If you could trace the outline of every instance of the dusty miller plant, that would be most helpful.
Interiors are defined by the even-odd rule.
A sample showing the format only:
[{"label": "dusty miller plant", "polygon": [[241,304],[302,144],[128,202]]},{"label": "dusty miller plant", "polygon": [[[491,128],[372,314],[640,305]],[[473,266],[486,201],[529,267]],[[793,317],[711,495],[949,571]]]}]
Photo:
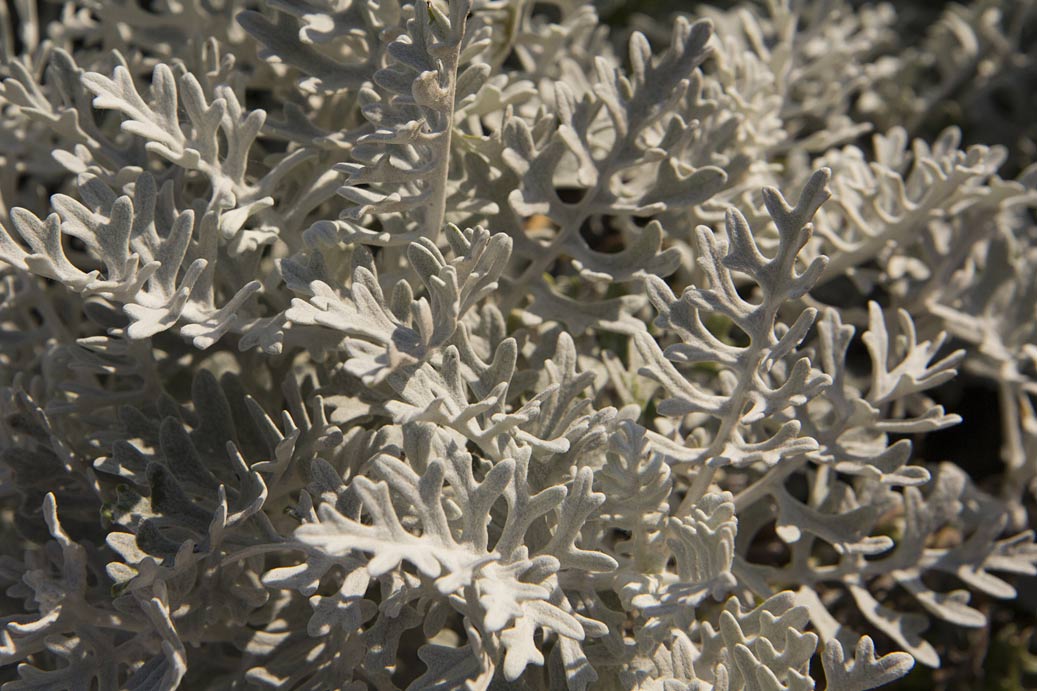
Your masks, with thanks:
[{"label": "dusty miller plant", "polygon": [[[5,0],[0,3],[0,556],[2,689],[548,689],[733,690],[874,689],[941,658],[928,636],[937,627],[984,628],[993,601],[1016,599],[1016,577],[1037,574],[1037,553],[1027,511],[1037,477],[1037,174],[1026,129],[1012,142],[964,146],[959,129],[921,137],[933,111],[993,102],[991,73],[1010,68],[1032,79],[1034,4],[981,2],[949,10],[919,47],[903,47],[892,5],[853,7],[839,0],[776,0],[723,11],[701,6],[665,25],[638,17],[639,32],[609,31],[581,0],[243,0],[170,2]],[[978,486],[961,467],[917,451],[928,435],[961,422],[935,395],[962,371],[998,393],[1003,448],[985,450],[1004,482]]]}]

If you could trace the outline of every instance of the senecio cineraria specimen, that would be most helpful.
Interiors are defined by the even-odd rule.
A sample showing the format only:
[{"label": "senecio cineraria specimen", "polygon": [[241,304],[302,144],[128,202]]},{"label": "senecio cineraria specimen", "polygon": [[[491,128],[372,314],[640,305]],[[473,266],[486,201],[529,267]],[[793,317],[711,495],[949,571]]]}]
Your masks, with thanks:
[{"label": "senecio cineraria specimen", "polygon": [[[1024,128],[1011,145],[962,146],[959,129],[911,138],[950,102],[970,114],[995,101],[1002,71],[1032,69],[1033,2],[951,6],[919,47],[904,47],[894,8],[827,0],[781,0],[725,11],[700,6],[664,25],[635,17],[641,30],[612,36],[583,0],[183,0],[0,1],[0,422],[4,689],[474,689],[733,690],[873,689],[900,678],[915,664],[940,666],[931,627],[984,627],[993,599],[1013,600],[1018,576],[1037,574],[1037,552],[1026,509],[1037,475],[1037,168],[1023,169],[1034,140]],[[917,451],[925,435],[962,421],[930,397],[961,370],[1000,395],[1002,485],[976,486],[963,469]]]}]

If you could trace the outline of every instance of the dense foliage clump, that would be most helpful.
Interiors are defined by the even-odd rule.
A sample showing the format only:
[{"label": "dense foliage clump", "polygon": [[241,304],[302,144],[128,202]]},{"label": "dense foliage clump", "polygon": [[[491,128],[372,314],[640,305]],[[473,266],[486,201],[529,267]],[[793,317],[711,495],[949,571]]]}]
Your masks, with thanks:
[{"label": "dense foliage clump", "polygon": [[[681,691],[871,690],[941,661],[940,631],[983,629],[1037,567],[1031,510],[1037,474],[1037,170],[1032,114],[1037,82],[1037,7],[1031,2],[976,2],[934,15],[922,42],[904,29],[926,15],[840,0],[776,0],[722,10],[690,3],[666,22],[621,12],[610,30],[582,0],[158,0],[0,0],[0,662],[2,689],[578,689]],[[950,463],[939,435],[962,422],[961,391],[987,391],[1000,429],[982,431],[977,458]]]}]

